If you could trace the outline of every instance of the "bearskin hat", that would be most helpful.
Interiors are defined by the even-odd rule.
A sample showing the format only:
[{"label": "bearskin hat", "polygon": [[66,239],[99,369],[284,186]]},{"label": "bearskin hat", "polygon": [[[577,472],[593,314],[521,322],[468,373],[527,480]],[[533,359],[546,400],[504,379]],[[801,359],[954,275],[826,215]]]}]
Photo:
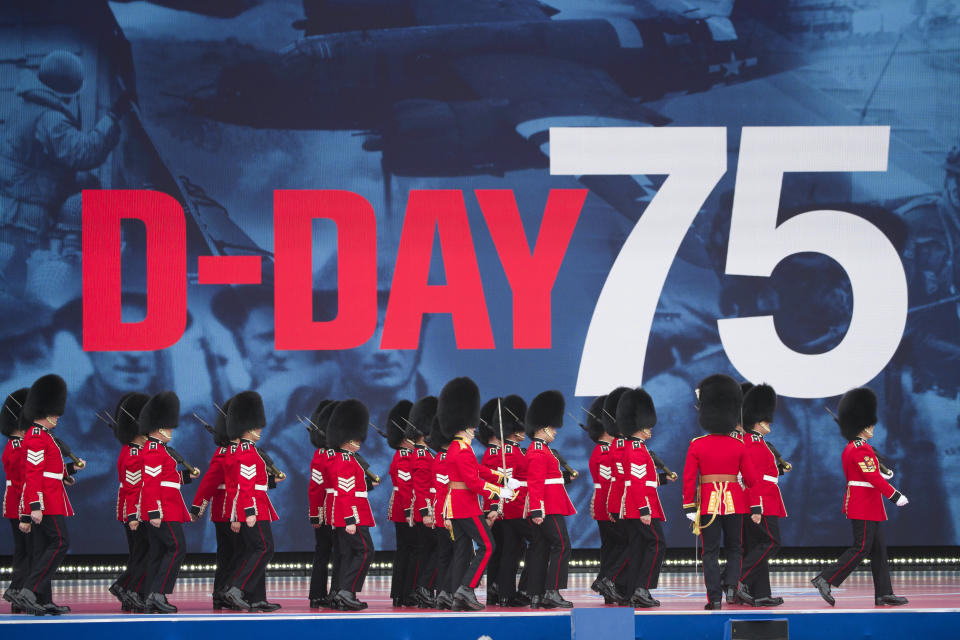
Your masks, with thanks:
[{"label": "bearskin hat", "polygon": [[603,407],[606,395],[595,398],[590,407],[590,410],[586,420],[586,430],[589,438],[593,441],[599,443],[601,437],[605,432],[604,426],[600,418],[602,414]]},{"label": "bearskin hat", "polygon": [[435,415],[431,423],[431,429],[429,434],[426,439],[428,446],[435,451],[438,452],[448,446],[450,441],[442,434],[438,417]]},{"label": "bearskin hat", "polygon": [[145,403],[138,417],[138,434],[147,435],[159,429],[168,429],[177,427],[179,422],[180,408],[180,402],[176,393],[172,391],[163,391],[154,395]]},{"label": "bearskin hat", "polygon": [[67,395],[67,386],[63,378],[55,374],[48,374],[37,379],[30,388],[24,403],[21,422],[28,425],[36,420],[51,416],[60,416],[64,414]]},{"label": "bearskin hat", "polygon": [[361,401],[354,399],[349,399],[337,403],[330,416],[326,429],[326,439],[329,447],[335,449],[339,448],[346,442],[354,440],[362,443],[366,439],[369,421],[369,412],[367,408]]},{"label": "bearskin hat", "polygon": [[21,412],[29,390],[28,388],[21,388],[11,393],[5,398],[2,409],[0,409],[0,433],[8,438],[12,437],[13,432],[19,430]]},{"label": "bearskin hat", "polygon": [[459,377],[451,380],[443,388],[439,396],[437,413],[443,435],[451,441],[457,433],[465,429],[476,428],[479,422],[480,406],[480,394],[476,383],[468,377]]},{"label": "bearskin hat", "polygon": [[229,412],[229,408],[233,398],[231,397],[219,407],[217,407],[216,418],[213,427],[214,431],[213,436],[215,444],[221,447],[228,447],[230,443],[231,439],[227,431],[227,415]]},{"label": "bearskin hat", "polygon": [[732,432],[740,422],[740,413],[742,401],[742,391],[740,386],[732,377],[722,374],[714,374],[704,379],[697,385],[698,401],[698,421],[701,427],[709,433],[724,434]]},{"label": "bearskin hat", "polygon": [[319,403],[312,413],[309,419],[308,433],[312,446],[318,449],[327,449],[325,431],[319,428],[320,420],[320,415],[326,407],[334,402],[329,399],[325,399]]},{"label": "bearskin hat", "polygon": [[645,429],[650,429],[657,424],[657,416],[653,400],[646,391],[641,388],[627,390],[621,397],[617,405],[616,422],[618,426],[625,435],[629,435]]},{"label": "bearskin hat", "polygon": [[485,446],[489,446],[491,437],[499,437],[499,424],[494,428],[494,420],[496,420],[497,396],[489,400],[481,407],[480,414],[480,421],[477,427],[475,434],[476,439]]},{"label": "bearskin hat", "polygon": [[114,427],[115,435],[121,444],[128,444],[139,434],[138,417],[151,397],[147,394],[138,392],[129,392],[123,396],[118,404],[114,415],[116,423]]},{"label": "bearskin hat", "polygon": [[412,442],[416,442],[420,437],[424,437],[429,434],[432,421],[437,412],[438,399],[434,396],[425,396],[417,401],[410,410],[408,419],[409,423],[406,429],[406,438]]},{"label": "bearskin hat", "polygon": [[503,429],[505,436],[511,434],[525,431],[525,419],[527,411],[527,404],[520,395],[511,394],[502,399],[502,409]]},{"label": "bearskin hat", "polygon": [[750,429],[759,422],[772,422],[777,402],[777,394],[771,385],[762,384],[751,387],[744,391],[742,411],[742,424],[745,429]]},{"label": "bearskin hat", "polygon": [[525,416],[525,432],[531,439],[538,430],[548,427],[558,429],[562,427],[565,408],[565,401],[563,396],[559,391],[549,390],[539,393],[531,402]]},{"label": "bearskin hat", "polygon": [[874,425],[878,422],[877,409],[878,405],[876,395],[871,389],[863,387],[850,390],[843,395],[840,400],[837,413],[837,420],[843,437],[849,441],[853,440],[862,431],[866,428]]},{"label": "bearskin hat", "polygon": [[605,396],[602,410],[598,415],[606,433],[614,437],[621,437],[624,435],[617,424],[616,419],[616,411],[620,398],[630,388],[626,387],[618,387]]},{"label": "bearskin hat", "polygon": [[408,424],[407,423],[413,404],[411,401],[404,399],[395,404],[389,412],[386,427],[387,443],[391,448],[396,450],[400,448],[405,436]]},{"label": "bearskin hat", "polygon": [[245,432],[260,429],[266,426],[266,420],[262,398],[256,391],[248,390],[239,393],[233,397],[227,412],[226,421],[227,433],[231,439],[240,438]]}]

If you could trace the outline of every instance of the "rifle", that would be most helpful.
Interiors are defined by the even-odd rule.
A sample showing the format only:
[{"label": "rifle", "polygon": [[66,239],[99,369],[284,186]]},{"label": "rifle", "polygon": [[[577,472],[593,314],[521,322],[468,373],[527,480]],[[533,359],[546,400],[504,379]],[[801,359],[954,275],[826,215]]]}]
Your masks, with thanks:
[{"label": "rifle", "polygon": [[[51,433],[51,436],[57,446],[60,450],[62,455],[69,458],[73,464],[75,469],[78,470],[85,468],[86,464],[84,460],[78,457],[73,453],[68,445],[61,439]],[[19,415],[17,415],[8,407],[6,407],[9,412],[19,421]],[[15,402],[18,402],[11,394],[10,398]],[[17,403],[22,408],[22,404]]]},{"label": "rifle", "polygon": [[[367,479],[374,483],[379,484],[381,480],[379,476],[370,470],[370,465],[363,456],[356,452],[354,452],[354,456],[362,468]],[[319,427],[309,419],[298,415],[297,418],[306,427],[308,431],[316,430],[317,431],[321,431]]]},{"label": "rifle", "polygon": [[[269,454],[265,450],[258,448],[254,443],[254,448],[257,452],[265,464],[268,474],[282,480],[286,478],[286,474],[277,467]],[[194,414],[205,426],[210,433],[213,434],[214,430],[210,425]],[[226,419],[226,414],[218,404],[214,403],[215,406]]]}]

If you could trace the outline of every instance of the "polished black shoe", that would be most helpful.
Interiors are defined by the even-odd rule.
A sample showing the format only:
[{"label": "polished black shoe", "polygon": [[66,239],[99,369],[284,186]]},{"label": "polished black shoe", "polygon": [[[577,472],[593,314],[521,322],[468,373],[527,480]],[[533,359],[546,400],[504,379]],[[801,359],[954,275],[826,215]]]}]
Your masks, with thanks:
[{"label": "polished black shoe", "polygon": [[601,588],[601,577],[598,576],[592,583],[590,587],[593,591],[597,593],[602,595],[603,592]]},{"label": "polished black shoe", "polygon": [[354,593],[345,590],[341,590],[334,596],[334,600],[340,610],[358,611],[366,608],[366,603],[359,601]]},{"label": "polished black shoe", "polygon": [[647,589],[639,586],[635,591],[631,599],[631,605],[637,608],[651,608],[659,606],[661,604],[652,597]]},{"label": "polished black shoe", "polygon": [[709,602],[704,606],[704,610],[722,610],[722,601],[717,601]]},{"label": "polished black shoe", "polygon": [[262,612],[272,612],[277,610],[281,608],[281,605],[277,603],[273,603],[266,601],[259,601],[251,604],[251,611]]},{"label": "polished black shoe", "polygon": [[755,598],[752,603],[752,606],[757,607],[773,607],[778,606],[783,604],[783,599],[779,597],[763,597],[759,598]]},{"label": "polished black shoe", "polygon": [[15,589],[8,587],[4,592],[2,596],[4,600],[5,600],[11,603],[15,603],[16,599],[15,598],[19,590],[20,589]]},{"label": "polished black shoe", "polygon": [[120,585],[118,581],[111,584],[108,590],[122,605],[127,605],[125,597],[125,590]]},{"label": "polished black shoe", "polygon": [[545,608],[542,603],[542,597],[537,595],[532,595],[534,596],[530,596],[530,601],[529,605],[531,609]]},{"label": "polished black shoe", "polygon": [[453,610],[471,610],[476,611],[484,609],[485,605],[478,600],[473,589],[462,584],[453,595]]},{"label": "polished black shoe", "polygon": [[606,598],[616,602],[620,602],[624,600],[623,596],[617,589],[614,583],[607,578],[603,578],[596,582],[598,582],[597,586],[600,594],[601,594]]},{"label": "polished black shoe", "polygon": [[738,602],[736,594],[736,589],[731,586],[723,586],[722,588],[725,598],[727,604],[737,604]]},{"label": "polished black shoe", "polygon": [[488,603],[495,602],[499,600],[499,589],[497,583],[489,583],[486,590]]},{"label": "polished black shoe", "polygon": [[327,596],[322,596],[324,597],[312,598],[309,599],[309,609],[319,609],[324,607],[327,603]]},{"label": "polished black shoe", "polygon": [[243,592],[238,588],[234,586],[223,592],[222,599],[224,604],[237,610],[251,610],[251,605],[244,600]]},{"label": "polished black shoe", "polygon": [[436,600],[436,604],[438,609],[447,610],[452,610],[453,604],[453,600],[452,596],[448,593],[444,591],[440,591],[437,595]]},{"label": "polished black shoe", "polygon": [[886,605],[893,606],[899,606],[908,604],[908,600],[907,598],[891,594],[889,595],[875,597],[875,604],[878,606]]},{"label": "polished black shoe", "polygon": [[18,606],[23,609],[25,613],[37,616],[42,616],[52,614],[42,605],[37,602],[35,594],[30,589],[21,589],[14,597]]},{"label": "polished black shoe", "polygon": [[63,605],[58,605],[52,602],[46,603],[43,606],[49,614],[54,615],[62,615],[70,612],[71,610],[69,606]]},{"label": "polished black shoe", "polygon": [[551,608],[573,608],[573,603],[563,598],[559,591],[555,590],[547,590],[544,595],[542,601],[543,606]]},{"label": "polished black shoe", "polygon": [[125,595],[127,599],[127,603],[130,607],[130,611],[142,613],[145,609],[145,604],[144,600],[139,593],[132,591],[126,591]]},{"label": "polished black shoe", "polygon": [[168,602],[164,594],[156,593],[151,593],[146,597],[145,604],[145,613],[155,613],[168,614],[177,612],[177,607],[176,607]]},{"label": "polished black shoe", "polygon": [[517,606],[529,606],[531,602],[531,597],[525,591],[519,590],[515,595],[512,600],[516,602],[521,603]]},{"label": "polished black shoe", "polygon": [[428,609],[433,609],[437,607],[436,599],[430,591],[422,586],[415,589],[413,596],[417,602],[419,608]]},{"label": "polished black shoe", "polygon": [[734,594],[737,602],[751,606],[753,605],[754,597],[749,593],[749,589],[742,582],[738,582],[734,590]]},{"label": "polished black shoe", "polygon": [[821,597],[831,606],[835,606],[835,600],[831,594],[831,586],[820,574],[811,581],[817,589]]}]

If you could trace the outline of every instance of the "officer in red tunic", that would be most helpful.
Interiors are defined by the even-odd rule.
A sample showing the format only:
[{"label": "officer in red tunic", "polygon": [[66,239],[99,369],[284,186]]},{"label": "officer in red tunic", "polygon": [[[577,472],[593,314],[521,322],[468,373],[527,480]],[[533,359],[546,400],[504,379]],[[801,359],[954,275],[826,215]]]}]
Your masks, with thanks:
[{"label": "officer in red tunic", "polygon": [[666,549],[662,526],[665,516],[657,493],[658,475],[652,458],[644,443],[651,437],[657,418],[653,399],[642,389],[633,389],[624,393],[618,402],[616,418],[619,429],[627,436],[627,445],[624,460],[624,495],[619,516],[626,524],[628,529],[628,552],[630,559],[628,567],[628,594],[632,594],[630,602],[634,607],[646,608],[660,606],[659,601],[652,597],[649,590],[656,588]]},{"label": "officer in red tunic", "polygon": [[363,468],[358,461],[355,455],[366,438],[369,419],[368,409],[359,400],[351,399],[340,402],[332,412],[326,432],[328,444],[337,454],[328,467],[331,481],[335,483],[332,506],[332,523],[335,529],[341,558],[338,580],[339,589],[334,596],[334,603],[342,610],[361,610],[367,608],[367,603],[360,601],[355,595],[361,591],[375,551],[369,530],[375,523],[367,496],[368,486]]},{"label": "officer in red tunic", "polygon": [[22,444],[25,430],[20,424],[21,409],[28,393],[29,388],[22,388],[10,394],[5,398],[0,414],[0,431],[8,440],[2,455],[2,463],[6,480],[3,502],[3,517],[9,520],[13,537],[12,570],[11,582],[2,597],[12,605],[12,613],[19,613],[23,611],[14,598],[22,587],[29,572],[32,553],[31,535],[19,529],[20,517],[19,511],[25,461],[25,449]]},{"label": "officer in red tunic", "polygon": [[147,439],[138,433],[137,417],[151,396],[143,393],[129,392],[122,397],[114,413],[114,433],[122,445],[117,464],[119,485],[117,501],[116,518],[123,526],[128,546],[128,555],[126,568],[108,589],[120,602],[124,611],[144,611],[145,603],[139,590],[144,588],[143,582],[146,574],[149,545],[146,529],[140,527],[138,506],[142,486],[143,464],[143,446]]},{"label": "officer in red tunic", "polygon": [[571,550],[565,517],[577,513],[565,491],[563,475],[558,460],[550,450],[549,443],[555,439],[557,431],[563,424],[565,401],[560,391],[545,391],[536,396],[530,404],[525,418],[527,435],[532,439],[526,454],[528,500],[528,515],[533,525],[534,538],[528,553],[530,563],[528,589],[531,600],[531,608],[568,608],[574,605],[562,597],[560,590],[566,588],[569,561]]},{"label": "officer in red tunic", "polygon": [[835,601],[831,593],[831,586],[839,586],[865,558],[869,557],[875,592],[875,605],[903,605],[909,603],[906,598],[894,595],[890,579],[886,546],[881,523],[887,519],[883,498],[887,498],[899,507],[908,505],[907,498],[887,482],[881,473],[877,456],[867,441],[873,437],[877,421],[877,397],[869,388],[858,388],[847,392],[840,400],[837,419],[842,435],[849,441],[842,453],[842,464],[847,483],[843,507],[843,511],[851,522],[854,542],[835,563],[824,569],[812,582],[826,602],[833,606]]},{"label": "officer in red tunic", "polygon": [[413,516],[414,486],[413,480],[414,444],[406,439],[407,422],[413,403],[408,400],[401,400],[392,407],[388,415],[386,429],[388,446],[396,450],[389,468],[389,473],[393,486],[388,506],[389,520],[394,523],[396,549],[391,578],[391,596],[394,607],[416,606],[417,602],[412,593],[415,588],[413,561],[415,557],[416,535],[413,526]]},{"label": "officer in red tunic", "polygon": [[443,510],[449,488],[449,474],[447,462],[447,454],[451,441],[443,435],[438,418],[435,417],[431,425],[431,433],[429,441],[436,453],[432,467],[434,478],[432,489],[435,520],[433,530],[436,548],[436,559],[435,576],[432,582],[432,588],[436,593],[436,608],[450,610],[453,606],[453,594],[457,586],[452,578],[451,569],[453,554],[453,541],[448,530],[443,521]]},{"label": "officer in red tunic", "polygon": [[271,523],[280,519],[267,494],[269,479],[265,462],[256,448],[266,421],[262,398],[256,391],[247,390],[234,395],[226,412],[226,429],[229,437],[239,439],[231,483],[237,485],[231,509],[231,529],[240,534],[241,553],[238,563],[239,568],[231,581],[231,585],[223,594],[223,601],[250,611],[270,612],[279,609],[281,605],[267,601],[265,582],[267,564],[274,555],[274,543]]},{"label": "officer in red tunic", "polygon": [[742,410],[742,427],[744,431],[744,441],[752,466],[763,478],[751,490],[748,495],[752,511],[759,507],[760,513],[753,513],[745,523],[743,569],[739,580],[746,588],[746,601],[754,606],[778,606],[784,602],[781,597],[772,597],[769,576],[769,560],[776,556],[781,546],[779,519],[788,516],[778,484],[780,473],[776,458],[763,437],[770,433],[777,400],[776,392],[771,386],[764,384],[754,386],[749,383],[743,383],[744,395]]},{"label": "officer in red tunic", "polygon": [[[613,558],[612,551],[616,538],[612,530],[613,525],[607,504],[613,470],[613,463],[611,455],[611,444],[614,438],[606,432],[600,418],[606,396],[599,396],[592,402],[584,429],[591,441],[595,443],[588,462],[588,466],[593,484],[594,490],[591,496],[590,510],[592,518],[596,521],[600,538],[600,566],[597,576],[591,585],[592,590],[604,596],[605,604],[616,604],[619,600],[604,594],[605,590],[615,589],[612,578],[617,570],[610,565]],[[604,584],[605,577],[609,582],[609,586]]]},{"label": "officer in red tunic", "polygon": [[150,613],[175,613],[178,609],[167,601],[166,595],[173,591],[186,551],[182,522],[190,522],[190,515],[181,494],[181,485],[189,481],[189,473],[177,471],[177,461],[167,452],[167,445],[172,439],[174,430],[178,425],[180,410],[179,398],[173,391],[163,391],[151,397],[138,415],[138,433],[147,437],[143,453],[143,472],[139,507],[141,520],[145,515],[150,525],[147,529],[149,541],[149,552],[144,591],[148,594],[145,600],[145,612]]},{"label": "officer in red tunic", "polygon": [[494,545],[487,521],[484,517],[478,500],[495,496],[505,499],[513,498],[513,489],[499,486],[500,476],[480,466],[471,446],[479,420],[480,396],[476,384],[468,377],[454,378],[445,385],[439,397],[438,416],[442,433],[452,440],[446,456],[449,479],[448,492],[443,509],[445,525],[450,531],[454,541],[451,573],[453,582],[459,585],[453,595],[453,610],[482,610],[485,605],[479,602],[474,591],[482,578]]},{"label": "officer in red tunic", "polygon": [[[499,435],[499,429],[493,425],[496,418],[497,398],[492,398],[481,407],[480,419],[474,438],[484,447],[480,460],[480,466],[499,475],[503,473],[503,465],[501,459],[502,444]],[[497,604],[499,600],[499,589],[497,583],[503,541],[502,524],[497,512],[502,508],[499,496],[486,496],[481,507],[490,529],[494,545],[487,567],[487,604]]]},{"label": "officer in red tunic", "polygon": [[[703,379],[697,387],[699,424],[710,434],[693,439],[688,448],[683,477],[683,508],[687,516],[694,524],[694,531],[702,536],[704,575],[708,599],[705,609],[721,609],[724,585],[729,585],[728,601],[733,600],[742,568],[742,538],[744,514],[751,512],[746,493],[739,483],[739,475],[749,488],[760,480],[750,463],[744,442],[732,434],[740,421],[742,391],[738,383],[727,375],[716,374]],[[721,533],[724,541],[727,561],[725,575],[720,576],[719,557]],[[752,512],[759,513],[758,507]]]},{"label": "officer in red tunic", "polygon": [[425,440],[437,411],[438,399],[434,396],[427,396],[418,400],[411,409],[406,430],[406,441],[414,443],[412,470],[414,491],[412,510],[414,525],[414,549],[413,572],[415,588],[412,595],[420,608],[436,608],[436,602],[429,588],[429,581],[435,565],[435,537],[432,530],[435,516],[431,489],[433,485],[434,476],[432,468],[434,456],[429,450]]},{"label": "officer in red tunic", "polygon": [[317,406],[311,415],[308,427],[310,442],[316,449],[312,458],[310,468],[310,481],[308,487],[308,519],[314,531],[315,544],[308,597],[310,609],[316,609],[329,605],[328,576],[328,566],[333,550],[333,529],[329,526],[324,504],[328,487],[332,493],[333,487],[330,483],[329,463],[336,453],[326,445],[326,428],[332,409],[326,411],[327,407],[335,403],[331,400],[323,400]]},{"label": "officer in red tunic", "polygon": [[628,566],[629,562],[628,547],[629,529],[627,525],[619,516],[622,508],[625,485],[624,462],[627,450],[626,436],[621,432],[615,418],[619,399],[630,388],[624,387],[617,387],[604,398],[603,406],[599,416],[605,431],[611,438],[609,458],[611,464],[606,507],[611,524],[610,531],[612,537],[610,566],[612,572],[607,581],[602,580],[598,586],[606,601],[622,603],[631,599],[631,594],[628,590]]},{"label": "officer in red tunic", "polygon": [[65,468],[61,453],[51,433],[65,409],[67,390],[65,380],[54,374],[47,374],[33,383],[25,399],[21,415],[21,425],[28,426],[21,446],[25,449],[24,479],[20,503],[20,531],[31,531],[33,550],[30,572],[15,599],[20,608],[34,615],[58,615],[69,612],[69,607],[56,605],[52,601],[51,581],[67,552],[70,543],[65,518],[74,514],[63,483]]}]

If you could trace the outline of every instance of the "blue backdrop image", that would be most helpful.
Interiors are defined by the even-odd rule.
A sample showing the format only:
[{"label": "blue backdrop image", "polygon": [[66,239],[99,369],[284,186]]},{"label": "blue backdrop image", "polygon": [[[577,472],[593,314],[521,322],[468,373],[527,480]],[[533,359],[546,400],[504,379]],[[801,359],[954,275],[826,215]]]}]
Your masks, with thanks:
[{"label": "blue backdrop image", "polygon": [[[485,397],[561,390],[569,412],[555,446],[581,476],[566,486],[579,513],[568,522],[575,547],[599,547],[587,461],[593,446],[579,427],[593,398],[620,384],[647,388],[660,416],[649,447],[680,474],[688,441],[698,435],[693,387],[712,372],[773,384],[781,395],[770,439],[794,468],[779,481],[790,516],[781,526],[786,546],[841,545],[850,539],[843,515],[842,436],[828,412],[847,388],[867,384],[880,396],[879,429],[871,444],[897,473],[892,483],[912,500],[906,509],[888,508],[890,545],[960,544],[960,266],[954,254],[960,246],[960,14],[952,2],[884,0],[815,1],[575,0],[259,0],[119,2],[43,0],[5,5],[0,11],[0,349],[4,395],[53,370],[69,382],[68,408],[56,431],[87,464],[68,491],[77,514],[70,523],[74,553],[111,553],[124,548],[121,526],[114,523],[119,443],[94,413],[111,412],[124,392],[176,390],[184,412],[172,443],[191,463],[205,469],[215,445],[193,413],[212,424],[222,401],[247,388],[262,394],[268,422],[261,444],[288,478],[269,494],[281,517],[274,532],[279,551],[309,550],[313,545],[306,498],[312,448],[302,423],[321,399],[359,397],[380,429],[395,402],[437,393],[452,376],[470,375]],[[156,351],[83,351],[82,190],[141,189],[166,192],[182,206],[187,223],[188,325],[176,344]],[[274,191],[287,189],[346,190],[366,198],[376,214],[378,323],[367,344],[344,350],[276,350],[274,306]],[[494,347],[461,349],[450,312],[426,314],[417,349],[381,349],[388,305],[417,304],[391,295],[411,191],[452,189],[462,193]],[[551,290],[549,346],[515,349],[514,292],[476,191],[511,190],[532,252],[552,189],[589,189]],[[146,235],[142,224],[126,220],[122,235],[123,320],[137,322],[146,314]],[[315,320],[336,317],[337,229],[328,221],[316,221],[311,238]],[[264,275],[261,285],[199,285],[198,257],[261,255]],[[391,451],[372,429],[361,451],[386,482],[369,493],[378,526],[372,532],[377,549],[394,547],[387,516]],[[670,546],[694,546],[676,482],[660,488]],[[41,78],[41,65],[56,51],[80,60],[76,91],[54,91]],[[186,526],[190,551],[213,551],[214,529],[206,520]],[[446,284],[449,257],[435,238],[429,269],[430,285]],[[108,111],[126,91],[135,107],[117,120]],[[189,503],[197,483],[183,487]]]}]

